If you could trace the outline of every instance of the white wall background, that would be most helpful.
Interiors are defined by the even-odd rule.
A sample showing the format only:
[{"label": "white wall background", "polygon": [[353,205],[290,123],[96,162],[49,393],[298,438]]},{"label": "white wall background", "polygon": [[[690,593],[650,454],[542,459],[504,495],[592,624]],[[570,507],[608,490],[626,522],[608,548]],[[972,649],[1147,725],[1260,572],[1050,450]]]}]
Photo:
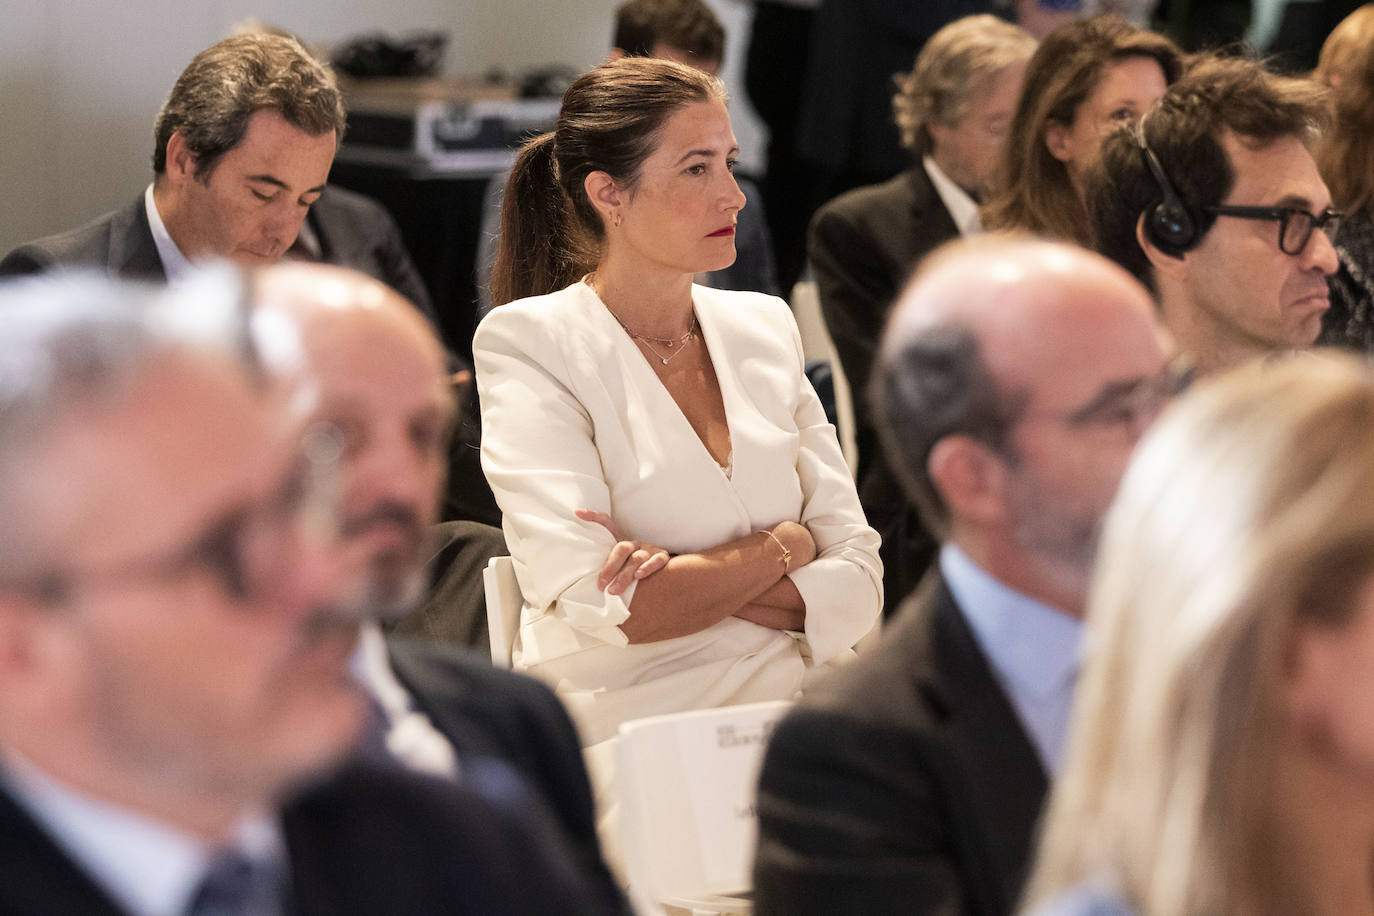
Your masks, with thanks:
[{"label": "white wall background", "polygon": [[[556,62],[582,69],[598,63],[608,48],[615,0],[260,0],[125,0],[119,3],[85,0],[0,0],[0,255],[26,240],[69,228],[128,202],[151,179],[152,123],[166,93],[193,54],[228,34],[233,24],[252,15],[291,30],[310,42],[333,43],[360,33],[380,31],[395,35],[416,29],[439,29],[450,35],[445,61],[447,73],[482,73],[496,66],[511,72]],[[731,103],[746,170],[757,170],[762,154],[760,128],[743,100],[741,59],[748,28],[749,4],[733,0],[708,0],[727,27],[727,62],[723,73],[735,100]]]}]

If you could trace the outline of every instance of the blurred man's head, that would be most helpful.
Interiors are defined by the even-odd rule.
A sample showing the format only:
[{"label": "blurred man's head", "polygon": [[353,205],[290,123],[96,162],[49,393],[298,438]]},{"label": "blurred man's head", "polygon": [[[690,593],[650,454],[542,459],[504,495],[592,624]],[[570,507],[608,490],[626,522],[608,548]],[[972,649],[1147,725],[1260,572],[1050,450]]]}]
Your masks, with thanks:
[{"label": "blurred man's head", "polygon": [[1308,81],[1274,76],[1253,60],[1213,57],[1195,64],[1139,123],[1109,136],[1086,180],[1086,196],[1098,249],[1157,291],[1164,320],[1181,348],[1191,353],[1202,370],[1221,368],[1267,353],[1305,347],[1314,342],[1329,304],[1326,276],[1337,269],[1337,257],[1329,236],[1337,225],[1329,215],[1331,196],[1306,145],[1325,116],[1320,87]]},{"label": "blurred man's head", "polygon": [[338,431],[342,450],[339,477],[340,529],[345,546],[367,556],[368,591],[375,610],[393,615],[409,608],[421,597],[425,585],[423,549],[427,530],[435,522],[448,459],[447,444],[455,409],[443,350],[425,318],[391,288],[354,270],[320,265],[284,263],[258,273],[254,287],[256,335],[270,364],[288,374],[296,391],[295,410],[308,421],[325,423]]},{"label": "blurred man's head", "polygon": [[612,46],[611,59],[622,57],[653,57],[669,59],[716,75],[723,61],[725,32],[717,16],[703,0],[628,0],[617,8]]},{"label": "blurred man's head", "polygon": [[924,264],[898,301],[881,348],[873,395],[890,460],[929,527],[1007,584],[1070,613],[1080,612],[1101,521],[1135,442],[1156,411],[1167,388],[1166,358],[1148,292],[1118,267],[1086,251],[1057,243],[992,237],[945,246]]},{"label": "blurred man's head", "polygon": [[[87,278],[46,279],[0,289],[7,327],[0,345],[0,491],[5,523],[0,542],[0,746],[74,788],[212,838],[248,811],[271,805],[286,789],[335,762],[353,742],[362,721],[362,704],[346,665],[357,635],[357,620],[342,611],[341,581],[351,580],[316,501],[327,492],[328,465],[309,461],[283,404],[234,347],[244,336],[207,316],[232,316],[243,294],[235,278],[222,274],[169,294]],[[167,320],[207,315],[195,342]]]},{"label": "blurred man's head", "polygon": [[154,153],[155,193],[160,216],[181,253],[192,260],[220,256],[248,265],[271,263],[281,257],[294,241],[309,208],[323,190],[345,123],[343,104],[332,71],[289,36],[246,34],[223,40],[198,54],[181,74],[156,120]]},{"label": "blurred man's head", "polygon": [[924,45],[911,72],[902,76],[893,102],[896,121],[901,132],[903,145],[919,156],[930,155],[950,179],[975,197],[986,189],[1000,159],[1019,94],[1026,64],[1035,52],[1036,42],[1025,30],[988,14],[961,18],[937,31]]}]

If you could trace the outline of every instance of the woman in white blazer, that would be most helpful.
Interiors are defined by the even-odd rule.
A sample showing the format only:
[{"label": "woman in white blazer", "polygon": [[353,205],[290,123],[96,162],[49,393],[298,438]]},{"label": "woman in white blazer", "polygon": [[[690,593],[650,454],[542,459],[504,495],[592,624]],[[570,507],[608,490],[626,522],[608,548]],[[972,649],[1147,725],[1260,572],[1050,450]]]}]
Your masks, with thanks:
[{"label": "woman in white blazer", "polygon": [[737,150],[719,81],[691,68],[661,60],[627,59],[600,66],[578,79],[566,93],[556,129],[525,146],[511,175],[493,284],[494,308],[476,332],[474,352],[483,423],[482,464],[499,504],[525,605],[515,650],[515,664],[548,681],[565,698],[588,746],[611,739],[622,721],[644,715],[796,696],[809,673],[844,656],[875,624],[882,603],[878,537],[865,521],[833,430],[805,376],[798,330],[785,303],[774,297],[695,286],[693,274],[726,266],[734,259],[733,226],[745,200],[731,174]]}]

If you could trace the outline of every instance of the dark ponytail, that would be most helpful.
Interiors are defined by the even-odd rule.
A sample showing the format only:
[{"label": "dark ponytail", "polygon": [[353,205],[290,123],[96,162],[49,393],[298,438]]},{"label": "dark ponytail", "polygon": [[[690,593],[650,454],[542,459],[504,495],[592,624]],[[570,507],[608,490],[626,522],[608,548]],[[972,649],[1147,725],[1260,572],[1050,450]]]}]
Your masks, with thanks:
[{"label": "dark ponytail", "polygon": [[555,291],[573,283],[596,266],[597,245],[575,219],[571,206],[559,183],[553,154],[555,133],[549,132],[529,140],[519,153],[508,180],[502,206],[501,230],[490,282],[491,302],[498,305],[521,298]]},{"label": "dark ponytail", "polygon": [[606,171],[622,190],[632,192],[645,158],[652,152],[666,118],[690,103],[726,99],[721,81],[693,68],[662,59],[628,58],[602,64],[577,79],[566,91],[555,130],[528,141],[518,156],[507,185],[502,212],[502,226],[490,284],[492,303],[499,305],[519,298],[550,293],[573,283],[596,266],[605,232],[600,215],[586,195],[585,180],[594,171]]}]

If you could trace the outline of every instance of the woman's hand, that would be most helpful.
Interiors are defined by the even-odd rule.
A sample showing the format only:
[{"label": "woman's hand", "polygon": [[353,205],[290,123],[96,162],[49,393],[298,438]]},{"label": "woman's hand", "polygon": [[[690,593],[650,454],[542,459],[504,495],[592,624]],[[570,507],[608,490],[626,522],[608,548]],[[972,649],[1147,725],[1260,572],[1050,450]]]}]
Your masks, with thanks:
[{"label": "woman's hand", "polygon": [[[598,587],[612,595],[620,595],[633,582],[643,579],[664,568],[668,564],[669,554],[664,549],[635,540],[625,538],[615,525],[613,519],[605,513],[580,507],[574,512],[579,519],[599,524],[608,530],[617,542],[608,555],[598,575]],[[814,557],[814,543],[811,552]]]}]

